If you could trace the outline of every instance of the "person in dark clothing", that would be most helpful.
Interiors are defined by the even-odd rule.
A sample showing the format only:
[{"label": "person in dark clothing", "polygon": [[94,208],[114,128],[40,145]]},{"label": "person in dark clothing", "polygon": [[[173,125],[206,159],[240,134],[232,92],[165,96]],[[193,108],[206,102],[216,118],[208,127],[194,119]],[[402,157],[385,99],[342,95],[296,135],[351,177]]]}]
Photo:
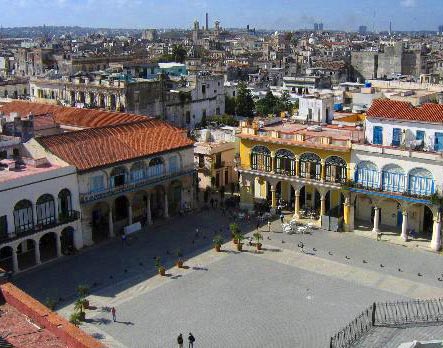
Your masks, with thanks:
[{"label": "person in dark clothing", "polygon": [[184,340],[183,342],[183,337],[181,333],[180,333],[178,337],[177,336],[177,341],[179,348],[183,348],[183,344]]},{"label": "person in dark clothing", "polygon": [[188,339],[189,343],[189,344],[188,348],[193,348],[193,344],[195,341],[195,339],[193,335],[191,334],[193,333],[189,333]]},{"label": "person in dark clothing", "polygon": [[285,222],[284,221],[284,216],[282,213],[280,216],[281,223]]},{"label": "person in dark clothing", "polygon": [[116,311],[115,307],[112,307],[111,312],[114,323],[116,320]]}]

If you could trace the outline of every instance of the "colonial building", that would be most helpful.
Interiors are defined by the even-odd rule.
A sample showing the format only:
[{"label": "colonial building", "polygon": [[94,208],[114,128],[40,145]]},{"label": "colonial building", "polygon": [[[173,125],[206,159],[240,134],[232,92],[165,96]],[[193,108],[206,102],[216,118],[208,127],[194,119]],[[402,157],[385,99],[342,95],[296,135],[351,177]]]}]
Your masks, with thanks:
[{"label": "colonial building", "polygon": [[365,144],[353,144],[352,161],[355,165],[354,179],[356,184],[350,189],[355,205],[355,225],[360,224],[372,224],[374,232],[386,230],[397,231],[406,241],[413,230],[419,238],[431,241],[431,248],[438,251],[441,246],[441,208],[437,198],[442,192],[443,178],[441,172],[443,161],[443,105],[425,104],[420,107],[413,107],[410,103],[387,100],[375,100],[367,113],[365,128]]},{"label": "colonial building", "polygon": [[156,119],[148,119],[129,123],[93,128],[51,136],[38,138],[38,142],[48,151],[77,168],[82,219],[83,240],[87,246],[123,232],[124,227],[138,223],[149,226],[154,221],[161,218],[167,218],[185,208],[192,207],[193,201],[194,166],[193,159],[193,143],[182,130]]},{"label": "colonial building", "polygon": [[78,197],[78,185],[75,167],[44,151],[40,147],[33,139],[23,145],[20,138],[0,135],[0,267],[16,272],[33,266],[83,247],[83,241],[80,220],[80,205]]},{"label": "colonial building", "polygon": [[198,174],[199,188],[203,190],[208,187],[225,187],[226,191],[230,189],[232,183],[236,184],[238,175],[234,170],[237,150],[237,144],[235,134],[235,128],[231,127],[226,127],[223,129],[207,129],[196,131],[197,135],[197,141],[194,146],[194,161],[196,165]]},{"label": "colonial building", "polygon": [[[241,175],[241,206],[251,209],[256,201],[269,200],[274,210],[280,200],[293,210],[296,219],[303,215],[318,219],[327,215],[343,217],[345,209],[349,207],[349,197],[344,196],[341,191],[342,186],[352,176],[351,157],[351,145],[363,141],[363,131],[357,127],[343,127],[336,125],[330,125],[322,126],[318,125],[308,126],[293,122],[286,122],[279,119],[250,124],[241,122],[240,145],[240,153],[241,163],[238,170]],[[349,221],[345,218],[343,229],[349,229]]]}]

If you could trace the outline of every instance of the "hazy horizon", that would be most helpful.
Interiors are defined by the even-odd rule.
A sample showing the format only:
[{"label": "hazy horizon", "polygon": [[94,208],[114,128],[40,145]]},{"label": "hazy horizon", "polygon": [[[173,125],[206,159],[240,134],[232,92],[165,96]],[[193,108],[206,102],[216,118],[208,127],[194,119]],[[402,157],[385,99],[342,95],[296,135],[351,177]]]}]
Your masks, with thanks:
[{"label": "hazy horizon", "polygon": [[160,3],[150,0],[55,0],[51,3],[41,0],[19,0],[15,2],[0,0],[1,15],[0,24],[4,27],[27,27],[47,25],[52,26],[76,26],[92,28],[127,29],[159,28],[166,29],[190,29],[194,20],[198,19],[202,27],[205,23],[205,13],[209,12],[209,23],[212,28],[215,20],[219,20],[222,27],[241,28],[249,24],[251,28],[267,30],[285,30],[312,29],[314,22],[323,22],[325,30],[356,31],[359,25],[366,25],[368,30],[387,31],[391,21],[393,31],[435,31],[439,25],[443,25],[443,8],[438,0],[362,0],[358,2],[347,0],[337,0],[333,3],[325,0],[311,0],[309,3],[297,0],[279,0],[273,1],[255,0],[245,0],[241,2],[230,0],[221,1],[209,0],[172,0],[167,3]]}]

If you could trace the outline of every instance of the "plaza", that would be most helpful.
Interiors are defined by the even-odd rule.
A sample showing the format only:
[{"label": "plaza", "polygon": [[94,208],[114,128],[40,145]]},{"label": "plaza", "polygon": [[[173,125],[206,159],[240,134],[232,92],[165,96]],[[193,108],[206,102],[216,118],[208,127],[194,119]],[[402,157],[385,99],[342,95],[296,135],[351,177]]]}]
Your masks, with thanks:
[{"label": "plaza", "polygon": [[[41,301],[51,298],[60,300],[57,310],[66,317],[71,313],[77,284],[88,284],[91,288],[90,302],[94,309],[86,311],[87,321],[82,328],[111,347],[175,347],[177,334],[192,332],[196,338],[196,347],[327,347],[331,336],[345,325],[371,303],[401,299],[441,297],[442,283],[438,279],[441,275],[441,255],[413,248],[394,245],[349,233],[336,233],[315,230],[305,235],[288,235],[281,233],[280,222],[273,221],[270,234],[266,225],[260,227],[264,237],[264,251],[257,254],[254,247],[245,245],[244,252],[237,252],[229,238],[228,225],[231,220],[214,209],[195,214],[161,221],[147,230],[134,235],[125,246],[117,239],[84,250],[81,255],[65,257],[18,275],[13,281]],[[429,339],[441,337],[443,327],[434,327],[414,332],[416,339]],[[226,243],[222,248],[223,252],[217,254],[212,248],[212,238],[222,228]],[[168,272],[166,278],[156,275],[153,259],[159,255]],[[183,250],[186,269],[174,267],[176,248]],[[255,220],[250,223],[239,222],[243,232],[254,232]],[[115,307],[117,311],[117,322],[112,322],[108,307]],[[386,342],[373,340],[367,346],[387,347]],[[297,246],[301,240],[305,245],[303,253]],[[197,227],[200,234],[194,235]]]}]

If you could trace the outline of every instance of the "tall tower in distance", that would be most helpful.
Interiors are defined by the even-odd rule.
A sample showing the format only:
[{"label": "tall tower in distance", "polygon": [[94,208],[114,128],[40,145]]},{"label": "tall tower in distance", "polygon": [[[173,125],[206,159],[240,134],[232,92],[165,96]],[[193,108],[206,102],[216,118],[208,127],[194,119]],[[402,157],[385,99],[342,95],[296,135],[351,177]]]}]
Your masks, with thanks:
[{"label": "tall tower in distance", "polygon": [[206,13],[206,31],[210,30],[209,29],[209,20],[208,13]]}]

